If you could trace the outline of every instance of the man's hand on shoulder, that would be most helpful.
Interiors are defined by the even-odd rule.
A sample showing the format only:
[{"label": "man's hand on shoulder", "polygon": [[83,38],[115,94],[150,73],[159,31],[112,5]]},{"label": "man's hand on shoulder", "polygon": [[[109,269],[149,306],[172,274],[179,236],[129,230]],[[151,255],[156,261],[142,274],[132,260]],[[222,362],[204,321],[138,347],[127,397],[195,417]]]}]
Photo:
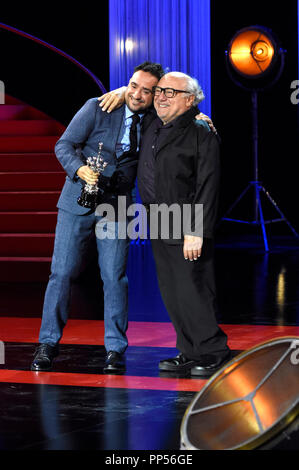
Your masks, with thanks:
[{"label": "man's hand on shoulder", "polygon": [[212,131],[216,134],[217,134],[217,131],[212,121],[209,116],[208,116],[203,113],[199,113],[199,114],[195,116],[196,121],[197,120],[200,120],[206,122],[209,126]]},{"label": "man's hand on shoulder", "polygon": [[107,113],[109,113],[116,109],[120,108],[124,103],[125,101],[125,95],[126,87],[124,86],[106,93],[97,99],[100,101],[99,107],[100,106],[101,107],[103,111],[107,111]]}]

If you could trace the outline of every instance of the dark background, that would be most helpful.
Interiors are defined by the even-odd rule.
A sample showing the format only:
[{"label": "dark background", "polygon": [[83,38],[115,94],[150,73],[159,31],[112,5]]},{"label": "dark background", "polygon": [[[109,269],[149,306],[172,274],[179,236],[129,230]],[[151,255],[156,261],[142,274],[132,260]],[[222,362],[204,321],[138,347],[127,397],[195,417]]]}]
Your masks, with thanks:
[{"label": "dark background", "polygon": [[[290,100],[292,81],[298,79],[298,55],[297,0],[289,0],[284,8],[280,3],[268,1],[252,1],[248,4],[231,0],[225,2],[211,0],[212,83],[212,117],[222,140],[222,192],[220,204],[220,216],[253,178],[252,138],[250,94],[237,87],[228,76],[225,63],[225,50],[237,30],[256,23],[272,29],[286,51],[286,62],[282,76],[276,86],[259,94],[259,168],[261,181],[295,228],[299,231],[297,170],[298,148],[298,106],[293,105]],[[0,31],[1,60],[0,79],[5,82],[6,92],[27,102],[46,112],[66,125],[73,115],[89,97],[99,95],[99,89],[88,76],[64,59],[40,46],[5,31]],[[30,3],[23,6],[13,4],[1,6],[0,21],[38,37],[71,55],[94,73],[102,82],[105,88],[109,90],[109,4],[107,0],[98,3],[88,2],[65,8],[61,4],[50,2],[36,6]],[[253,203],[253,194],[239,206],[240,217],[249,218]],[[278,224],[270,230],[285,232],[285,224]],[[234,224],[223,223],[230,230],[242,230]]]},{"label": "dark background", "polygon": [[[280,40],[282,48],[287,51],[285,55],[285,66],[280,80],[272,87],[259,94],[258,98],[259,140],[259,178],[285,215],[298,230],[298,203],[297,165],[299,145],[298,136],[298,106],[293,105],[290,100],[290,83],[298,78],[298,51],[297,0],[291,0],[282,4],[277,2],[253,0],[247,3],[230,0],[226,2],[212,0],[211,18],[212,72],[212,117],[222,138],[222,188],[221,211],[225,211],[247,185],[254,178],[252,148],[251,95],[234,84],[227,74],[225,62],[225,51],[234,34],[242,28],[252,25],[261,25],[271,29]],[[279,231],[285,234],[285,224],[271,225],[270,233]],[[240,215],[247,219],[248,208],[240,205]],[[264,200],[264,208],[267,215],[268,205]],[[231,227],[235,230],[236,225],[232,223]],[[269,216],[274,215],[270,209]]]},{"label": "dark background", "polygon": [[[1,46],[1,64],[0,75],[6,86],[6,92],[24,100],[47,112],[51,116],[67,125],[75,112],[81,107],[88,98],[99,95],[100,91],[92,79],[77,67],[66,59],[40,45],[9,32],[0,30]],[[35,7],[28,4],[15,7],[7,5],[1,7],[0,16],[0,21],[41,39],[70,55],[94,73],[101,81],[105,88],[109,89],[109,30],[108,1],[101,1],[97,5],[93,2],[85,2],[86,6],[81,6],[77,4],[71,8],[64,8],[57,2],[48,2]]]}]

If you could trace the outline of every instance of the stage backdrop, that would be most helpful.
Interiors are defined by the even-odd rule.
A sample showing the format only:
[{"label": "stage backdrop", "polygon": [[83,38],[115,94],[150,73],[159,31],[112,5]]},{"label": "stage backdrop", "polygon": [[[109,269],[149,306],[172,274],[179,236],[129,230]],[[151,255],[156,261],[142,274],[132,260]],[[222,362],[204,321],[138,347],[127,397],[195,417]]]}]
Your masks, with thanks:
[{"label": "stage backdrop", "polygon": [[206,98],[200,105],[200,110],[211,116],[210,31],[210,0],[109,0],[110,70],[110,88],[114,89],[127,84],[132,74],[134,67],[146,60],[161,63],[166,70],[173,71],[180,71],[197,78],[204,91]]}]

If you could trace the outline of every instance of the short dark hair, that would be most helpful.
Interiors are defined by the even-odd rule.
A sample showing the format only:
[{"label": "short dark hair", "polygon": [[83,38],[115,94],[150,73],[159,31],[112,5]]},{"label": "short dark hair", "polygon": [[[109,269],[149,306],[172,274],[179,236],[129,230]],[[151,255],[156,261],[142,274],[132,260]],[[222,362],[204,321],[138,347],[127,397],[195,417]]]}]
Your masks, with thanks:
[{"label": "short dark hair", "polygon": [[159,81],[161,78],[165,73],[163,69],[161,64],[157,63],[149,62],[150,61],[146,61],[141,64],[135,67],[134,72],[134,73],[141,70],[149,73],[156,77]]}]

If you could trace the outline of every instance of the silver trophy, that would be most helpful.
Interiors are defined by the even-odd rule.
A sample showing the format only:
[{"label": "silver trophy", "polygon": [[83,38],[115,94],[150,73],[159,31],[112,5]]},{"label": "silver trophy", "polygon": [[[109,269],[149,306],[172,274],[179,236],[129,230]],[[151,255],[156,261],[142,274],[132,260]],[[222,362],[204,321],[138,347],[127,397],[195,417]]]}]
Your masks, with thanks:
[{"label": "silver trophy", "polygon": [[[97,183],[93,185],[86,183],[82,189],[81,194],[77,201],[79,205],[88,208],[95,209],[97,205],[97,197],[99,189]],[[99,143],[99,148],[97,156],[93,157],[89,157],[87,160],[87,164],[92,171],[99,174],[103,172],[108,163],[104,161],[101,155],[101,151],[103,146],[102,142]]]}]

